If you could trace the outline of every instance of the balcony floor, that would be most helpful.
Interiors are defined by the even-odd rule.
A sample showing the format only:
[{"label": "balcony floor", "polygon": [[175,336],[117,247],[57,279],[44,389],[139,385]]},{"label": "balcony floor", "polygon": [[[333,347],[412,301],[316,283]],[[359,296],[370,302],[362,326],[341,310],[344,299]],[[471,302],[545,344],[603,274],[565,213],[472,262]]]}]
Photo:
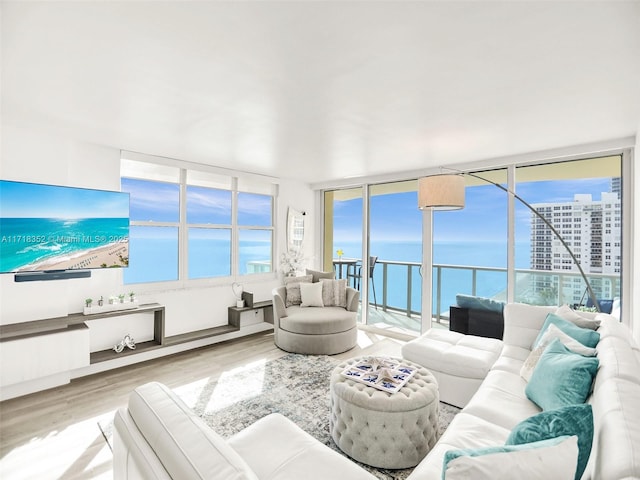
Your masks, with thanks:
[{"label": "balcony floor", "polygon": [[[421,317],[414,315],[410,317],[404,313],[388,310],[384,310],[380,307],[376,308],[373,306],[369,305],[368,314],[368,325],[377,328],[384,330],[390,333],[396,333],[398,334],[416,336],[420,334]],[[434,317],[431,324],[432,328],[440,328],[449,329],[448,319],[441,319],[439,324]]]}]

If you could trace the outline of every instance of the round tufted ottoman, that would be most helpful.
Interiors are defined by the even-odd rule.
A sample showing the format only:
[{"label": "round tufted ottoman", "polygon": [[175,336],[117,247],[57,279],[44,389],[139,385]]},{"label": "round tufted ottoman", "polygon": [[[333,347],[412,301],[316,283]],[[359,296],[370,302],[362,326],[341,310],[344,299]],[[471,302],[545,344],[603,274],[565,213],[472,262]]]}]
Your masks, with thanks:
[{"label": "round tufted ottoman", "polygon": [[348,366],[357,363],[362,358],[354,358],[342,363],[333,370],[330,380],[331,404],[330,429],[332,438],[341,450],[357,461],[374,467],[396,469],[414,467],[423,459],[437,441],[438,427],[439,396],[437,383],[433,375],[425,368],[402,359],[402,363],[418,369],[413,378],[399,391],[392,394],[343,377],[341,374]]}]

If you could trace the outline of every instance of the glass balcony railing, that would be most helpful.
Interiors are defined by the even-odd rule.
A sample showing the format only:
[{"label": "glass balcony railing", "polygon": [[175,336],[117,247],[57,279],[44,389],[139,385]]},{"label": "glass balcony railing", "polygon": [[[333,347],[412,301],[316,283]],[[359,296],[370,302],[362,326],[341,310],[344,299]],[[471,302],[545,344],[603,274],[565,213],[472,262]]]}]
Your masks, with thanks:
[{"label": "glass balcony railing", "polygon": [[[457,294],[477,295],[503,301],[507,300],[507,268],[501,268],[443,264],[434,264],[432,273],[433,297],[432,319],[436,322],[448,321],[450,305],[455,305]],[[379,310],[412,318],[416,323],[415,330],[420,331],[422,280],[419,263],[378,259],[374,271],[369,293],[369,306]],[[526,269],[515,269],[515,301],[535,305],[586,305],[588,301],[585,284],[579,273]],[[619,276],[590,273],[588,279],[598,299],[613,299],[620,296],[621,280]]]}]

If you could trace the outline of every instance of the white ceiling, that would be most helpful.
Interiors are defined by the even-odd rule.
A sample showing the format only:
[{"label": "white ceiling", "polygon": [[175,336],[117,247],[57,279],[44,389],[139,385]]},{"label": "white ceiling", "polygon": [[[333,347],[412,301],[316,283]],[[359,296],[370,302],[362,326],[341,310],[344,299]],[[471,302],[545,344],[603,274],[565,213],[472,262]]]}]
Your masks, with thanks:
[{"label": "white ceiling", "polygon": [[315,183],[356,176],[371,176],[548,149],[635,135],[640,125],[640,1],[629,2],[399,2],[300,2],[183,2],[2,2],[2,121],[51,129],[76,138],[119,148]]}]

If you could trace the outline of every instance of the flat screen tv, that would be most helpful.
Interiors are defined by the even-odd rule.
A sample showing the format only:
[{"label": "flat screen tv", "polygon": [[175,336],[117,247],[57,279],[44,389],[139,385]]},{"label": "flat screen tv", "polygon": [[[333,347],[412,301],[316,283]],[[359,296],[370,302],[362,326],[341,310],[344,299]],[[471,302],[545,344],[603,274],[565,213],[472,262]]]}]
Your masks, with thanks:
[{"label": "flat screen tv", "polygon": [[[80,270],[127,267],[129,260],[129,193],[1,180],[0,181],[0,273],[53,272],[71,272]],[[71,274],[67,276],[57,275],[41,279],[70,278],[81,276]]]}]

